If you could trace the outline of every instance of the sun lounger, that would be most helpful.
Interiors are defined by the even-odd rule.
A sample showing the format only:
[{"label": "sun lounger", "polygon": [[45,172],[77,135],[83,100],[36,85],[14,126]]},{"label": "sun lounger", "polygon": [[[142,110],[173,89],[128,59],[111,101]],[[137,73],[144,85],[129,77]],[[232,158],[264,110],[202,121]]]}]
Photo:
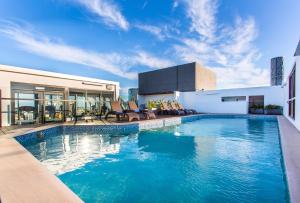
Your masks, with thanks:
[{"label": "sun lounger", "polygon": [[186,109],[179,103],[177,103],[178,110],[179,109],[183,111],[187,114],[195,114],[198,112],[196,110],[190,109]]},{"label": "sun lounger", "polygon": [[173,113],[177,115],[185,115],[186,114],[185,111],[178,109],[178,108],[174,102],[171,102],[171,105],[170,103]]},{"label": "sun lounger", "polygon": [[134,112],[124,112],[120,104],[120,102],[116,101],[112,102],[111,103],[111,111],[108,113],[107,114],[105,118],[106,120],[108,117],[108,115],[116,115],[118,121],[120,121],[120,116],[127,117],[129,122],[130,122],[135,119],[138,120],[140,120],[140,118],[139,114],[138,114]]},{"label": "sun lounger", "polygon": [[161,105],[161,112],[164,114],[172,114],[173,112],[171,108],[169,106],[167,102],[162,102]]},{"label": "sun lounger", "polygon": [[146,119],[155,119],[156,117],[155,113],[153,111],[145,110],[141,111],[138,107],[135,102],[131,101],[129,101],[128,104],[130,110],[137,113],[141,113],[145,115]]}]

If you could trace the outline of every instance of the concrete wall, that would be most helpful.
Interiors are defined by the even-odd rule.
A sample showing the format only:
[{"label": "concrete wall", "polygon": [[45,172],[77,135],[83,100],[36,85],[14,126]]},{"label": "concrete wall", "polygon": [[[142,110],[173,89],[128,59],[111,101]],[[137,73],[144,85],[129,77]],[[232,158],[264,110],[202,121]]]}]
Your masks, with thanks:
[{"label": "concrete wall", "polygon": [[[106,85],[110,85],[114,86],[112,92],[115,92],[117,99],[119,96],[119,91],[120,87],[118,82],[82,77],[56,73],[16,67],[3,65],[0,65],[0,79],[1,77],[0,87],[2,94],[2,98],[11,98],[11,82],[16,82],[32,84],[43,86],[49,86],[69,88],[78,89],[99,91],[103,90],[108,91]],[[2,100],[2,111],[8,111],[10,107],[10,100]],[[2,125],[4,126],[8,125],[9,115],[7,114],[2,114]]]},{"label": "concrete wall", "polygon": [[208,90],[215,90],[217,85],[216,83],[217,79],[216,78],[216,74],[210,70],[202,67],[201,65],[196,63],[196,90],[203,90],[201,89]]},{"label": "concrete wall", "polygon": [[195,91],[203,89],[207,90],[211,90],[216,88],[216,78],[215,73],[210,70],[203,67],[199,64],[195,63],[188,63],[190,64],[185,64],[167,68],[141,73],[139,75],[139,94],[141,95],[160,94],[164,94],[171,93],[175,91],[185,92],[186,91]]},{"label": "concrete wall", "polygon": [[[264,95],[264,105],[272,104],[277,105],[284,106],[284,89],[280,86],[268,86],[266,87],[243,88],[220,90],[205,91],[189,92],[180,92],[172,94],[164,95],[159,95],[139,96],[139,104],[146,103],[150,100],[166,100],[164,101],[173,100],[177,100],[182,103],[185,108],[195,109],[199,112],[206,113],[225,113],[244,114],[248,114],[248,106],[249,96],[255,96]],[[233,96],[246,96],[246,101],[232,101],[222,102],[222,97],[230,97]]]},{"label": "concrete wall", "polygon": [[[198,112],[209,113],[225,113],[248,114],[248,106],[249,96],[255,96],[264,95],[264,105],[272,104],[277,105],[284,106],[284,89],[279,86],[268,86],[266,87],[242,88],[221,90],[209,91],[188,92],[184,92],[180,93],[179,101],[187,108],[191,108],[197,110]],[[246,96],[246,101],[232,101],[222,102],[222,97],[230,97],[233,96]]]}]

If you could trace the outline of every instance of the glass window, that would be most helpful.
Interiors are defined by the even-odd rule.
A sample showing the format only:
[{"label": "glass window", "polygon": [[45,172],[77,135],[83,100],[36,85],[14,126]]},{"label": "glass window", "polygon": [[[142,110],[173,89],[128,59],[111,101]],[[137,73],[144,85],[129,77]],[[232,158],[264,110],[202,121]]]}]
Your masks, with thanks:
[{"label": "glass window", "polygon": [[68,116],[73,117],[76,115],[76,95],[72,94],[70,96],[69,94],[68,101],[69,99],[68,103],[69,107],[68,108]]},{"label": "glass window", "polygon": [[58,94],[52,93],[46,93],[45,96],[45,101],[44,106],[45,104],[45,110],[44,117],[46,122],[53,121],[62,121],[63,119],[63,109],[64,111],[63,105],[64,107],[63,98],[63,94],[56,93]]},{"label": "glass window", "polygon": [[289,104],[289,116],[294,119],[295,119],[295,111],[296,105],[295,105],[296,89],[295,91],[296,85],[296,81],[295,74],[296,68],[295,66],[291,73],[289,77],[289,102],[288,100]]},{"label": "glass window", "polygon": [[81,95],[77,94],[76,101],[76,114],[77,116],[81,116],[85,114],[86,110],[85,95]]},{"label": "glass window", "polygon": [[246,101],[246,96],[231,96],[229,97],[222,97],[222,102],[231,102],[242,101]]},{"label": "glass window", "polygon": [[101,108],[100,103],[100,96],[98,95],[91,95],[89,94],[87,98],[87,114],[92,115],[99,115],[100,113]]},{"label": "glass window", "polygon": [[35,100],[36,95],[33,93],[20,93],[18,92],[14,94],[15,99],[14,104],[14,110],[15,108],[14,115],[14,123],[16,124],[20,124],[33,123],[36,121],[38,109],[38,104]]},{"label": "glass window", "polygon": [[111,102],[113,101],[114,97],[113,93],[105,92],[103,92],[102,95],[103,103],[101,109],[102,107],[102,110],[103,114],[104,114],[111,110]]}]

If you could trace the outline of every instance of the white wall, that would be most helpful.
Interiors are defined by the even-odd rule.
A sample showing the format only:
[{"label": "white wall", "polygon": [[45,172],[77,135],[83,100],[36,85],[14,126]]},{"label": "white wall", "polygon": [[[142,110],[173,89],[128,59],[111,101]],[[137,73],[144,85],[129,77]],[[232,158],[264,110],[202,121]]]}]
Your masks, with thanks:
[{"label": "white wall", "polygon": [[[181,92],[177,95],[175,95],[179,93],[159,95],[155,95],[139,96],[139,104],[145,104],[149,101],[152,100],[156,101],[161,100],[167,101],[171,100],[177,100],[182,103],[185,108],[190,109],[194,109],[199,112],[206,113],[223,113],[244,114],[248,114],[248,96],[255,96],[264,95],[264,105],[272,104],[277,105],[284,106],[284,89],[280,86],[267,86],[265,87],[243,88],[230,89],[218,90],[205,91],[191,92]],[[246,96],[246,101],[222,102],[221,98],[229,96]]]},{"label": "white wall", "polygon": [[[284,103],[284,114],[287,119],[299,130],[300,130],[300,87],[300,68],[299,70],[300,64],[300,56],[296,56],[295,58],[296,70],[296,84],[295,105],[296,105],[295,110],[295,120],[289,117],[288,113],[289,107],[288,108],[289,90],[288,78],[290,74],[290,73],[287,74],[286,83],[285,82],[284,93],[285,91],[284,98],[285,102]],[[293,67],[289,70],[292,71]]]},{"label": "white wall", "polygon": [[[229,89],[198,92],[186,92],[180,93],[180,102],[187,108],[195,109],[199,112],[208,113],[224,113],[247,114],[248,112],[248,106],[249,96],[255,96],[264,95],[264,105],[272,104],[277,105],[284,106],[284,89],[280,86],[267,86],[265,87],[243,88]],[[246,101],[232,101],[222,102],[221,97],[229,97],[231,96],[246,96]]]},{"label": "white wall", "polygon": [[[284,89],[280,86],[268,86],[266,87],[240,88],[232,89],[217,90],[198,92],[182,92],[180,96],[180,102],[187,108],[195,109],[199,112],[206,113],[225,113],[248,114],[248,108],[249,96],[253,96],[264,95],[264,105],[273,104],[283,106],[284,104]],[[246,96],[246,101],[232,101],[222,102],[222,97],[230,97],[233,96]]]}]

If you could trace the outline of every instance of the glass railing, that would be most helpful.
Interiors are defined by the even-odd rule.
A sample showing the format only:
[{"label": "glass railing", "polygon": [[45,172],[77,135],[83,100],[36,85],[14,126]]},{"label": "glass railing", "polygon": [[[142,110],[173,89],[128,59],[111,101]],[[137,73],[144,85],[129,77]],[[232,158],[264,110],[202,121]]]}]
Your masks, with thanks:
[{"label": "glass railing", "polygon": [[40,124],[50,122],[59,122],[76,120],[79,118],[87,116],[96,116],[100,117],[110,111],[110,100],[100,101],[94,101],[90,99],[87,100],[83,99],[79,101],[77,100],[64,100],[60,98],[44,99],[34,99],[26,98],[22,99],[10,98],[0,98],[2,107],[1,111],[2,125],[12,125],[35,124]]}]

